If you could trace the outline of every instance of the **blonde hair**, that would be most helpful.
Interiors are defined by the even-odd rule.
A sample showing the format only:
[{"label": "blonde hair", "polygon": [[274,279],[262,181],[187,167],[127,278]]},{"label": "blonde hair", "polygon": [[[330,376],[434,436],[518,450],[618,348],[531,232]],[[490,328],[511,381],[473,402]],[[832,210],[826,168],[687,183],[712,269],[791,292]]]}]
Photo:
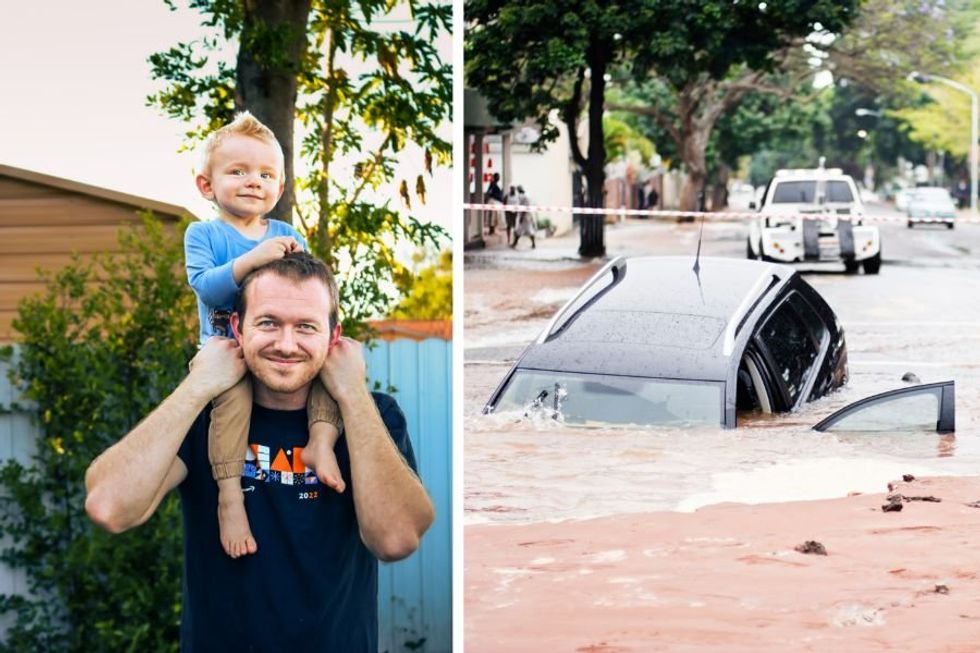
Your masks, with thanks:
[{"label": "blonde hair", "polygon": [[281,146],[272,130],[246,110],[237,114],[233,121],[211,133],[203,144],[198,174],[209,174],[212,155],[229,136],[244,136],[254,138],[274,145],[279,154],[280,162],[280,178],[285,176],[284,154]]}]

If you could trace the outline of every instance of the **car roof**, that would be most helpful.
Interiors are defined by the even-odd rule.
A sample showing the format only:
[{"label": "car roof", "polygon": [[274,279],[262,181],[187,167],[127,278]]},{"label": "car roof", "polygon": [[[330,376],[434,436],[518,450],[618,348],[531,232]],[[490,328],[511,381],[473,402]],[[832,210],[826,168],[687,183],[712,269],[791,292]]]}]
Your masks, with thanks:
[{"label": "car roof", "polygon": [[758,301],[775,285],[780,285],[797,273],[788,266],[739,259],[701,258],[699,275],[694,273],[694,256],[684,257],[647,257],[615,260],[601,271],[582,290],[586,294],[598,287],[612,286],[583,306],[576,298],[557,314],[545,332],[527,349],[518,366],[522,368],[679,379],[724,381],[729,376],[731,355],[740,350],[734,346],[742,323]]}]

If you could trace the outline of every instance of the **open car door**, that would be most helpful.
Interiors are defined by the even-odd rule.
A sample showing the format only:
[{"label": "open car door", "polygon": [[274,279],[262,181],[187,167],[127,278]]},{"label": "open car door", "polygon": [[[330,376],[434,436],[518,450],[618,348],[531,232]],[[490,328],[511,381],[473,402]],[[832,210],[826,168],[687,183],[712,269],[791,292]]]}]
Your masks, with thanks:
[{"label": "open car door", "polygon": [[940,433],[950,433],[955,431],[955,385],[954,380],[936,383],[919,385],[890,391],[862,399],[847,406],[831,415],[813,427],[816,431],[850,432],[934,431]]}]

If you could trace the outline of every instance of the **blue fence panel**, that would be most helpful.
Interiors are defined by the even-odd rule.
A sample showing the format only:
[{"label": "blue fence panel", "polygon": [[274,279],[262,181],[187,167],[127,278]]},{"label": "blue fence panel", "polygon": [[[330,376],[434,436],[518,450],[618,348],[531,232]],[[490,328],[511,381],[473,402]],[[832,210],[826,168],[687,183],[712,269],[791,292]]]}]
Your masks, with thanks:
[{"label": "blue fence panel", "polygon": [[452,386],[451,341],[430,339],[422,342],[408,340],[380,341],[365,354],[370,384],[393,394],[405,414],[421,478],[435,505],[436,520],[424,537],[418,551],[407,559],[393,564],[382,564],[379,573],[379,651],[386,653],[417,651],[428,653],[447,653],[452,649],[452,530],[451,507],[452,470]]}]

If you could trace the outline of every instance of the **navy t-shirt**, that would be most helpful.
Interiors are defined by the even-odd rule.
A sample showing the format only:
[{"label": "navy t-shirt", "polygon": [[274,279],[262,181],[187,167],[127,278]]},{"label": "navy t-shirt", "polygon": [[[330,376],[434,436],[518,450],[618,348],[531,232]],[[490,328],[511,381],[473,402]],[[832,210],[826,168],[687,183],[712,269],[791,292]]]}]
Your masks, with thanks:
[{"label": "navy t-shirt", "polygon": [[[308,439],[307,410],[277,411],[254,405],[242,484],[250,527],[258,545],[257,553],[232,560],[220,545],[217,517],[217,485],[213,479],[207,454],[208,409],[197,418],[178,452],[189,473],[179,487],[183,511],[185,559],[181,632],[181,652],[244,651],[377,652],[377,560],[360,539],[353,503],[349,455],[343,435],[334,450],[347,487],[342,495],[323,485],[301,462],[300,452]],[[381,393],[372,393],[388,432],[413,470],[416,465],[403,414],[394,399]]]}]

